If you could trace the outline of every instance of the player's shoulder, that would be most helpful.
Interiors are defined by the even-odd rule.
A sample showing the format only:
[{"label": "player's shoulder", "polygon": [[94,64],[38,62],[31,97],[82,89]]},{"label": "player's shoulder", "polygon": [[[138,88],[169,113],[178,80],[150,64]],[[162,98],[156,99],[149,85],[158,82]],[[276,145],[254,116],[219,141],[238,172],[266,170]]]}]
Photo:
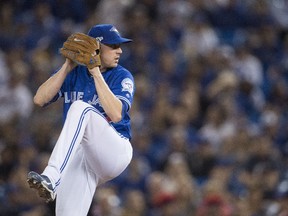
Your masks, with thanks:
[{"label": "player's shoulder", "polygon": [[117,67],[114,68],[114,69],[117,73],[128,74],[132,76],[132,73],[126,68],[118,64]]},{"label": "player's shoulder", "polygon": [[113,74],[113,77],[116,79],[120,79],[129,78],[133,80],[134,80],[133,77],[132,73],[127,69],[124,67],[120,65],[118,65],[118,66],[114,68],[111,70],[111,74]]}]

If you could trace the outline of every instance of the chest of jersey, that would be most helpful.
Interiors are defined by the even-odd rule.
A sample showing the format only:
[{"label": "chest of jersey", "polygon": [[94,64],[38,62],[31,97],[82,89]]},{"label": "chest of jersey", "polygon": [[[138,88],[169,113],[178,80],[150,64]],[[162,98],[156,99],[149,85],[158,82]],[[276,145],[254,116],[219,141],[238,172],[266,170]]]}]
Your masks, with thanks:
[{"label": "chest of jersey", "polygon": [[[71,72],[66,78],[62,86],[58,95],[64,98],[63,115],[64,122],[70,107],[74,101],[81,100],[91,105],[97,109],[107,120],[109,119],[102,106],[97,93],[96,89],[96,85],[93,78],[85,67],[81,67],[79,66]],[[118,65],[117,67],[102,73],[102,75],[106,83],[113,94],[122,102],[123,106],[122,121],[115,123],[111,122],[111,124],[119,133],[128,138],[132,137],[131,136],[130,131],[130,120],[129,111],[133,100],[134,90],[134,80],[130,72],[123,68]]]},{"label": "chest of jersey", "polygon": [[64,99],[64,103],[66,104],[70,104],[77,100],[81,100],[86,102],[94,106],[98,104],[99,102],[98,96],[96,90],[93,80],[88,80],[85,82],[79,82],[79,80],[76,82],[75,82],[73,86],[70,86],[70,88],[63,92]]}]

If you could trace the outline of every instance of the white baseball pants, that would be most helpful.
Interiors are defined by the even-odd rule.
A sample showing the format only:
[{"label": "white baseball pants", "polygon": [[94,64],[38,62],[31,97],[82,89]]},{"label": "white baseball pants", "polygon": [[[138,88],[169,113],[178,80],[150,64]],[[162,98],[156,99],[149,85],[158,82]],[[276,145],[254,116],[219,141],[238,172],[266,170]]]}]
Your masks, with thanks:
[{"label": "white baseball pants", "polygon": [[48,176],[55,186],[56,200],[56,216],[86,216],[89,210],[97,185],[114,178],[123,172],[130,162],[132,158],[132,148],[129,140],[118,133],[94,107],[82,101],[75,101],[71,106],[68,112],[67,117],[60,135],[49,160],[48,165],[45,169],[42,174]]}]

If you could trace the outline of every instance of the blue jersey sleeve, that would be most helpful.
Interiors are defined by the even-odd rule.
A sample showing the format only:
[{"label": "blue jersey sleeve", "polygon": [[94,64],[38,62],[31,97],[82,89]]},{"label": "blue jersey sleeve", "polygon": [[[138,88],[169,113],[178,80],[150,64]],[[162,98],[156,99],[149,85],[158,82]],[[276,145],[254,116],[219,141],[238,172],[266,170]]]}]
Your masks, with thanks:
[{"label": "blue jersey sleeve", "polygon": [[113,75],[114,76],[109,76],[109,73],[104,75],[106,79],[105,79],[110,89],[114,94],[117,98],[119,98],[123,105],[122,112],[122,120],[119,122],[115,123],[111,122],[111,124],[119,133],[128,138],[131,139],[132,134],[131,133],[130,118],[129,111],[131,108],[135,91],[135,85],[133,77],[131,73],[127,70],[122,67],[118,66],[118,67],[113,70],[112,70],[110,75],[113,73]]},{"label": "blue jersey sleeve", "polygon": [[111,90],[115,95],[118,98],[123,102],[124,102],[128,105],[123,107],[127,107],[127,111],[130,109],[132,104],[135,90],[135,86],[133,77],[130,72],[126,71],[124,73],[124,71],[120,73],[114,81],[112,86],[110,86]]}]

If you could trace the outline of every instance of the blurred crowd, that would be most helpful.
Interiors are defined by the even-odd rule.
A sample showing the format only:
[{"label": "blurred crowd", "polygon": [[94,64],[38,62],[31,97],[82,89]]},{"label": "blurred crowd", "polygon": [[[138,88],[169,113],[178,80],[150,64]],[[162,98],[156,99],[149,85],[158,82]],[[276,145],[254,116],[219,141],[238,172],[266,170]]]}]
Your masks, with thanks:
[{"label": "blurred crowd", "polygon": [[30,170],[41,172],[46,164],[62,126],[62,102],[55,103],[43,109],[33,105],[33,96],[40,84],[65,61],[58,51],[67,37],[74,32],[87,32],[91,26],[100,23],[113,23],[124,36],[133,39],[133,43],[124,45],[121,63],[133,73],[136,81],[136,93],[131,113],[132,119],[134,156],[130,165],[120,176],[98,188],[88,216],[288,216],[288,208],[288,0],[84,0],[1,0],[0,13],[0,216],[54,216],[54,203],[46,204],[27,186],[26,177]]}]

